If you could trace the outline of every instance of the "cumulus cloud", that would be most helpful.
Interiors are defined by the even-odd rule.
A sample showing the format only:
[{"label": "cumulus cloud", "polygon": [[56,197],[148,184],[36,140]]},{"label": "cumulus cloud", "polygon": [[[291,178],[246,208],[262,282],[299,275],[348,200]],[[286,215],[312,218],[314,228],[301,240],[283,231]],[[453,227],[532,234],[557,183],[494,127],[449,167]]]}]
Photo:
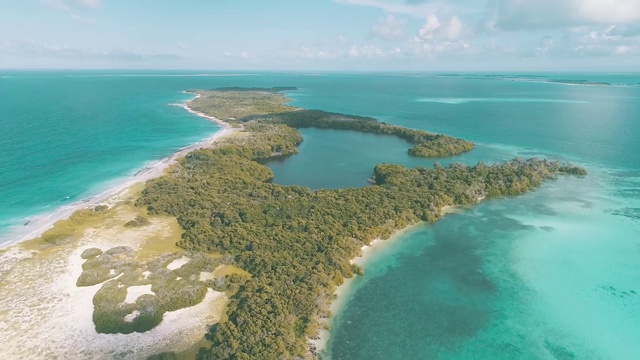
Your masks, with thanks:
[{"label": "cumulus cloud", "polygon": [[615,27],[608,27],[601,31],[584,29],[580,31],[567,32],[557,36],[543,36],[534,52],[527,56],[537,56],[559,58],[624,56],[637,55],[640,49],[640,39],[632,37],[619,36],[614,33]]},{"label": "cumulus cloud", "polygon": [[223,56],[229,58],[230,58],[250,59],[251,55],[248,51],[244,50],[246,51],[236,52],[238,53],[227,51],[223,52]]},{"label": "cumulus cloud", "polygon": [[422,41],[416,38],[414,42],[407,45],[407,47],[403,53],[408,56],[417,57],[425,57],[433,59],[438,58],[443,58],[468,54],[471,45],[463,41],[450,42],[448,41]]},{"label": "cumulus cloud", "polygon": [[636,0],[497,0],[496,14],[494,23],[496,28],[507,31],[587,25],[619,25],[636,23],[640,21],[640,1]]},{"label": "cumulus cloud", "polygon": [[309,59],[321,59],[332,58],[336,57],[336,54],[330,51],[316,49],[315,47],[311,47],[303,46],[301,48],[289,51],[289,54],[291,57]]},{"label": "cumulus cloud", "polygon": [[394,15],[390,14],[386,17],[381,19],[372,26],[370,30],[370,36],[388,40],[391,40],[401,38],[404,36],[403,28],[405,23],[401,20],[397,19]]},{"label": "cumulus cloud", "polygon": [[350,57],[360,58],[364,57],[369,58],[377,57],[381,57],[385,56],[385,52],[384,52],[378,47],[374,45],[363,45],[361,46],[353,46],[348,50],[347,55]]},{"label": "cumulus cloud", "polygon": [[465,26],[461,19],[456,16],[452,16],[449,20],[442,22],[437,15],[432,14],[427,17],[425,24],[418,30],[417,38],[421,40],[455,41],[461,40],[465,31]]}]

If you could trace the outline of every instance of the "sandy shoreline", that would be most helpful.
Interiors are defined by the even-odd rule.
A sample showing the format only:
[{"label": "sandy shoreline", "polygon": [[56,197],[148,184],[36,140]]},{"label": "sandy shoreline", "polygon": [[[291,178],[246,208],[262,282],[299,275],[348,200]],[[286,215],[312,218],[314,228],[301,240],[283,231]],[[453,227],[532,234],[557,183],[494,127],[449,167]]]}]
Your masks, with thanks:
[{"label": "sandy shoreline", "polygon": [[[396,231],[387,239],[376,238],[367,245],[361,247],[362,253],[349,261],[353,264],[356,264],[366,269],[366,265],[373,256],[381,250],[393,244],[399,238],[412,231],[426,225],[422,221]],[[333,325],[333,321],[346,304],[354,288],[354,283],[360,276],[355,276],[346,280],[343,284],[337,287],[335,293],[336,297],[329,307],[333,317],[324,320],[324,324]],[[315,347],[317,352],[321,357],[326,356],[327,346],[331,336],[331,331],[322,328],[319,334],[319,338],[309,340],[309,343]],[[453,212],[454,207],[448,207],[448,212]]]},{"label": "sandy shoreline", "polygon": [[[227,300],[224,294],[209,289],[204,300],[197,305],[164,314],[164,320],[150,332],[127,334],[100,334],[96,332],[92,317],[94,296],[103,283],[86,287],[77,287],[76,281],[82,272],[84,260],[80,256],[85,249],[95,247],[105,250],[120,246],[131,247],[141,264],[158,255],[180,250],[174,244],[181,231],[174,218],[159,216],[149,216],[150,224],[142,228],[126,228],[121,225],[140,213],[132,204],[140,184],[164,174],[165,170],[191,151],[209,147],[215,142],[240,130],[218,119],[193,111],[188,104],[192,100],[178,105],[190,112],[221,125],[221,130],[203,140],[179,150],[170,156],[142,169],[122,182],[99,194],[59,208],[51,213],[30,218],[28,226],[20,227],[8,243],[0,244],[0,303],[0,358],[115,358],[130,359],[143,358],[164,351],[189,352],[198,349],[208,326],[220,320]],[[36,239],[59,221],[69,218],[75,211],[108,203],[111,213],[108,217],[97,220],[74,241],[51,246]],[[133,286],[130,301],[150,289]],[[182,264],[179,260],[173,267]]]},{"label": "sandy shoreline", "polygon": [[[369,260],[377,253],[381,250],[393,244],[399,238],[427,224],[423,222],[419,222],[397,230],[386,240],[379,238],[372,240],[368,245],[364,245],[361,249],[362,253],[350,260],[350,263],[360,265],[366,272],[366,266]],[[356,276],[345,280],[343,284],[338,286],[335,292],[336,297],[329,307],[333,317],[324,320],[324,324],[327,324],[332,327],[334,319],[344,307],[352,294],[354,282],[360,277]],[[331,331],[322,328],[317,339],[310,339],[309,344],[315,347],[317,353],[321,356],[326,356],[327,346],[331,336]],[[441,210],[441,215],[443,216],[461,211],[461,206],[444,206]]]},{"label": "sandy shoreline", "polygon": [[163,175],[166,169],[190,152],[200,149],[210,147],[212,143],[230,135],[240,129],[231,127],[228,123],[214,117],[192,110],[189,106],[190,102],[200,97],[198,93],[184,92],[196,95],[193,99],[181,103],[171,104],[183,108],[193,114],[219,124],[222,129],[210,136],[198,142],[183,148],[173,154],[139,170],[132,176],[99,194],[85,198],[74,203],[62,206],[52,212],[34,216],[26,219],[26,226],[16,226],[4,237],[10,240],[0,244],[1,249],[32,239],[36,238],[53,227],[56,222],[67,219],[78,210],[95,206],[135,185]]}]

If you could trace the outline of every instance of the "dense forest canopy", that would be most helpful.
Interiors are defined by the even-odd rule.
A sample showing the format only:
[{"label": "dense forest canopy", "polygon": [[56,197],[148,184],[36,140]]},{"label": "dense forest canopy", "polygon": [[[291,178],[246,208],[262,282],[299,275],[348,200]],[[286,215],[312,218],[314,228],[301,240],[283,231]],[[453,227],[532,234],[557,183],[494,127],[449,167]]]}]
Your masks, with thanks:
[{"label": "dense forest canopy", "polygon": [[359,254],[361,247],[376,238],[388,238],[397,230],[421,221],[432,222],[440,217],[444,206],[474,204],[486,198],[521,194],[560,174],[586,174],[581,168],[546,160],[513,160],[503,164],[468,166],[456,163],[446,167],[408,169],[398,165],[380,164],[373,169],[371,187],[314,191],[300,186],[282,186],[269,182],[273,177],[271,170],[255,161],[267,157],[295,153],[302,137],[293,127],[314,127],[353,130],[398,136],[416,145],[419,156],[442,156],[470,150],[473,145],[461,139],[380,123],[373,119],[314,111],[307,111],[287,107],[283,96],[276,92],[257,89],[243,91],[199,91],[200,97],[192,103],[193,109],[233,121],[244,130],[211,148],[190,153],[164,176],[150,181],[137,203],[151,213],[175,215],[185,232],[178,245],[189,250],[225,254],[233,257],[235,264],[250,273],[251,277],[235,276],[227,280],[235,284],[225,320],[211,327],[208,337],[212,345],[198,354],[201,359],[285,359],[314,357],[308,346],[308,338],[318,334],[321,318],[330,316],[328,309],[336,287],[362,270],[349,261]]},{"label": "dense forest canopy", "polygon": [[436,134],[421,130],[410,129],[377,121],[374,118],[333,113],[319,110],[305,110],[286,105],[287,100],[276,90],[284,88],[242,90],[235,88],[226,88],[213,91],[196,91],[199,97],[192,105],[193,109],[221,119],[237,126],[243,124],[259,122],[263,124],[283,124],[293,128],[313,128],[356,131],[381,135],[389,135],[398,137],[415,146],[407,151],[411,156],[426,157],[442,157],[455,155],[469,151],[474,148],[474,144],[465,140],[441,134]]}]

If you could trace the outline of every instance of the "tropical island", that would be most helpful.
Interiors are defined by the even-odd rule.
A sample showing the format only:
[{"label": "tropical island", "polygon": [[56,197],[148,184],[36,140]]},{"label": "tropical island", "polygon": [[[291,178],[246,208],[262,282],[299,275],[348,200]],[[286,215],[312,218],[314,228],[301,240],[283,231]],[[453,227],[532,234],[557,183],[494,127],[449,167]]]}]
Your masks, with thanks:
[{"label": "tropical island", "polygon": [[[472,150],[475,145],[463,139],[383,123],[371,118],[290,107],[283,93],[295,88],[192,90],[197,97],[182,107],[218,123],[224,128],[213,137],[184,149],[153,167],[141,170],[128,184],[93,202],[81,203],[68,219],[60,220],[37,238],[0,250],[0,288],[3,292],[0,308],[17,316],[5,317],[7,328],[29,336],[6,339],[7,351],[17,357],[26,357],[35,347],[46,357],[66,357],[82,353],[87,357],[175,359],[235,359],[318,358],[314,342],[322,330],[327,328],[337,287],[364,270],[351,260],[362,254],[363,247],[378,239],[389,239],[410,225],[433,222],[442,217],[447,207],[473,205],[485,199],[522,194],[561,174],[586,175],[584,168],[541,159],[515,159],[502,164],[452,165],[413,169],[391,164],[379,164],[373,168],[368,187],[312,190],[302,186],[284,186],[273,183],[274,175],[263,160],[295,155],[303,139],[298,129],[309,127],[362,132],[404,139],[411,156],[446,157]],[[28,330],[24,329],[26,319],[38,319]],[[46,345],[30,341],[47,337]]]},{"label": "tropical island", "polygon": [[501,164],[468,166],[461,164],[410,169],[398,165],[380,164],[372,170],[371,187],[314,191],[301,186],[283,186],[272,183],[273,172],[257,160],[294,154],[303,139],[297,128],[311,127],[348,130],[401,137],[414,146],[409,151],[410,155],[430,157],[455,155],[473,149],[473,144],[461,139],[382,123],[374,119],[289,107],[280,89],[227,89],[193,91],[198,96],[187,105],[193,111],[213,117],[237,131],[208,148],[192,152],[169,169],[164,176],[149,181],[135,204],[146,209],[149,214],[174,216],[184,231],[177,245],[189,251],[224,256],[246,273],[227,275],[223,281],[229,288],[229,301],[224,318],[209,329],[210,347],[201,349],[197,356],[202,359],[315,358],[314,349],[309,347],[309,339],[318,335],[323,319],[331,316],[329,309],[336,287],[363,270],[349,261],[360,254],[362,247],[375,239],[388,239],[398,230],[419,222],[433,222],[442,216],[444,207],[476,204],[484,199],[522,194],[561,174],[586,175],[586,170],[572,165],[537,159],[517,159]]}]

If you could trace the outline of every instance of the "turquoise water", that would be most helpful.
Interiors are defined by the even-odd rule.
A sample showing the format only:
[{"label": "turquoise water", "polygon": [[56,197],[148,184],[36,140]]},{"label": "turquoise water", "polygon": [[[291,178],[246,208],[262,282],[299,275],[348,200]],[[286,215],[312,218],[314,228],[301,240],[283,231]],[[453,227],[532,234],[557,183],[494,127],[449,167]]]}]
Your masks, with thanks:
[{"label": "turquoise water", "polygon": [[[462,76],[361,78],[352,76],[343,96],[331,95],[330,86],[303,90],[291,95],[297,105],[372,116],[406,126],[449,133],[479,142],[478,148],[462,157],[437,161],[497,161],[516,156],[543,156],[578,162],[590,170],[588,178],[563,178],[522,197],[490,201],[406,234],[366,259],[365,276],[357,279],[348,291],[349,298],[333,320],[332,336],[323,357],[338,359],[634,359],[640,352],[640,239],[640,150],[636,136],[640,135],[640,76],[586,75],[592,82],[580,85],[554,82],[538,78],[472,76]],[[361,186],[378,159],[410,166],[430,166],[434,162],[406,156],[407,145],[393,139],[317,130],[302,130],[306,140],[298,155],[272,165],[278,182],[304,184],[317,187]],[[614,85],[593,84],[611,81]]]},{"label": "turquoise water", "polygon": [[365,264],[366,273],[349,290],[349,299],[336,316],[325,357],[341,359],[633,359],[640,353],[640,193],[640,76],[631,74],[544,74],[532,75],[434,74],[289,74],[269,73],[250,75],[155,72],[0,72],[0,171],[0,218],[6,239],[10,226],[21,226],[24,219],[97,193],[149,163],[216,131],[217,126],[167,104],[190,98],[182,90],[226,86],[297,86],[301,89],[287,93],[294,105],[375,117],[386,122],[461,136],[479,144],[475,150],[458,158],[427,160],[407,156],[408,144],[393,138],[337,131],[305,129],[300,154],[270,164],[279,184],[304,184],[313,188],[364,186],[376,162],[391,162],[411,166],[431,166],[434,161],[493,162],[515,157],[544,156],[581,163],[591,172],[587,178],[562,178],[522,197],[494,200],[449,216],[438,223],[415,230],[374,253]]}]

